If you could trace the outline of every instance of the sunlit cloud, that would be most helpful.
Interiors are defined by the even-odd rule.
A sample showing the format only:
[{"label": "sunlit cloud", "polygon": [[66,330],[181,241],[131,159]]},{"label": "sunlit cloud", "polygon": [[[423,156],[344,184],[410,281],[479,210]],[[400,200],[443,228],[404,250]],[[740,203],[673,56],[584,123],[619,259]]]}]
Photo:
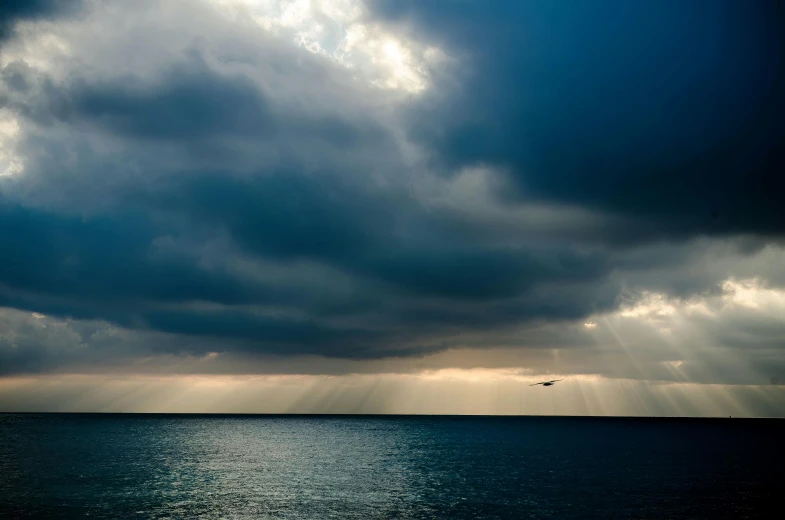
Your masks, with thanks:
[{"label": "sunlit cloud", "polygon": [[639,300],[633,305],[627,306],[620,311],[619,315],[626,318],[653,319],[661,319],[671,315],[675,312],[674,306],[666,300],[666,296],[659,294],[653,294],[646,291],[641,294]]},{"label": "sunlit cloud", "polygon": [[724,312],[732,312],[737,308],[753,309],[771,316],[785,316],[781,313],[785,311],[785,289],[766,287],[758,278],[742,279],[730,279],[720,283],[721,295],[696,296],[686,299],[670,298],[664,294],[644,291],[630,303],[623,305],[616,315],[623,318],[633,318],[646,321],[662,321],[671,319],[676,320],[680,317],[693,314],[716,317]]},{"label": "sunlit cloud", "polygon": [[276,35],[287,37],[308,51],[340,64],[351,74],[383,89],[399,90],[413,94],[420,93],[428,87],[430,71],[449,62],[447,55],[440,49],[417,42],[401,34],[396,34],[381,24],[370,20],[364,3],[360,0],[210,0],[220,9],[234,18],[250,18],[264,30]]},{"label": "sunlit cloud", "polygon": [[61,78],[66,71],[65,66],[68,58],[74,57],[74,51],[68,37],[76,26],[68,23],[56,23],[44,21],[19,21],[16,27],[16,37],[3,43],[3,48],[0,54],[0,69],[4,68],[13,63],[23,63],[27,66],[41,72],[45,72],[55,77]]},{"label": "sunlit cloud", "polygon": [[20,129],[19,120],[8,110],[0,107],[0,176],[10,176],[20,173],[23,169],[23,158],[16,153],[16,147]]}]

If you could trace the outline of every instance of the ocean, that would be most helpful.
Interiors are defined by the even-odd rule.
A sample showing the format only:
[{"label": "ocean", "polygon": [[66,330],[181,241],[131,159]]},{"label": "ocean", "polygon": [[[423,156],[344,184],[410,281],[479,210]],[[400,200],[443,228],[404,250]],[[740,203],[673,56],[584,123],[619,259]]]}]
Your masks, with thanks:
[{"label": "ocean", "polygon": [[530,417],[163,415],[82,414],[0,414],[0,518],[290,518],[295,519],[455,518],[630,519],[781,518],[785,463],[785,420]]}]

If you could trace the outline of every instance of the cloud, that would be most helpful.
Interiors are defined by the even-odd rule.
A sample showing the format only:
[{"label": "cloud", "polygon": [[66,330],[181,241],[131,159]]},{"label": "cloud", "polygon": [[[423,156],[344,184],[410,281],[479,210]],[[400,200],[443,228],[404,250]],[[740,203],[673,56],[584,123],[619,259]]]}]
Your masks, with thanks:
[{"label": "cloud", "polygon": [[[485,327],[477,322],[461,326],[456,316],[422,316],[419,322],[409,315],[404,321],[416,333],[409,337],[397,333],[394,326],[367,328],[373,320],[361,319],[365,330],[331,329],[290,317],[203,309],[177,310],[146,316],[152,326],[131,328],[98,320],[68,319],[9,309],[1,309],[0,360],[6,374],[53,372],[57,373],[218,374],[332,374],[421,374],[448,368],[465,371],[492,370],[521,375],[568,374],[607,379],[659,381],[663,383],[745,385],[777,384],[785,375],[785,364],[781,355],[785,291],[764,286],[758,280],[727,281],[719,293],[682,299],[655,293],[628,296],[618,309],[591,314],[588,323],[554,322],[549,312],[548,320],[511,327]],[[439,333],[429,341],[427,325]],[[497,311],[489,317],[499,319]]]},{"label": "cloud", "polygon": [[27,21],[32,20],[51,19],[68,14],[72,14],[78,11],[82,6],[82,0],[9,0],[4,2],[0,9],[0,41],[12,36],[14,31],[14,24],[20,20]]},{"label": "cloud", "polygon": [[[783,169],[783,48],[782,6],[776,2],[715,2],[710,9],[671,1],[642,5],[619,2],[566,7],[558,3],[498,2],[490,6],[482,2],[374,2],[374,12],[466,58],[456,88],[444,88],[445,95],[431,97],[410,107],[409,132],[439,151],[437,159],[448,173],[462,166],[488,162],[505,167],[511,182],[505,196],[526,202],[547,201],[581,206],[634,221],[636,233],[618,233],[615,238],[638,242],[659,238],[749,232],[781,237],[785,220],[780,203],[771,195],[784,188],[777,172]],[[605,238],[613,241],[614,228]]]},{"label": "cloud", "polygon": [[[349,2],[346,17],[328,7],[297,10],[292,3],[173,2],[90,3],[75,17],[27,23],[5,41],[0,68],[0,299],[6,324],[0,356],[3,374],[74,370],[173,370],[196,359],[195,371],[413,372],[424,367],[527,366],[621,378],[675,379],[670,361],[695,380],[757,384],[760,374],[779,378],[778,321],[757,311],[718,311],[707,322],[679,307],[693,297],[717,305],[727,280],[761,279],[757,294],[785,285],[780,207],[774,200],[780,138],[775,49],[751,61],[742,59],[778,35],[756,31],[775,23],[754,9],[719,2],[697,28],[690,5],[627,6],[612,15],[603,8],[569,10],[532,3],[386,4]],[[643,317],[618,314],[645,294],[658,294],[690,327],[669,325],[683,349],[703,354],[679,357]],[[753,345],[749,366],[736,378],[729,367],[739,344]],[[647,338],[636,359],[618,337]],[[722,33],[723,23],[738,10],[738,23]],[[698,369],[705,353],[714,368]]]}]

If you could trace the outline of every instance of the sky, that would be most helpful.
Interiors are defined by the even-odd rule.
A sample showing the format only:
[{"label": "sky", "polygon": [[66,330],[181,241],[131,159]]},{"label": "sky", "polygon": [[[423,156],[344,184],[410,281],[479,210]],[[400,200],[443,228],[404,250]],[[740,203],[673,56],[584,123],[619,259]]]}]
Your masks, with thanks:
[{"label": "sky", "polygon": [[[10,0],[0,6],[0,411],[55,411],[785,416],[785,106],[785,7],[775,0],[690,2],[482,0]],[[564,379],[552,387],[528,386],[549,379]]]}]

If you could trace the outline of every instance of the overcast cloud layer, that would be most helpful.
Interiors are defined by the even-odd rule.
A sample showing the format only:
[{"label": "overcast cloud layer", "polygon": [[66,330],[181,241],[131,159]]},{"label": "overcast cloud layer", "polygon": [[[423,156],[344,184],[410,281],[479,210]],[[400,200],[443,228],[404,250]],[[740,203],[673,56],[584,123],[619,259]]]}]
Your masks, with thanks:
[{"label": "overcast cloud layer", "polygon": [[785,383],[785,168],[783,7],[777,2],[566,2],[465,0],[336,2],[207,0],[40,2],[4,2],[0,10],[0,376],[56,372],[249,373],[404,373],[449,367],[515,368],[526,373],[595,374],[615,378],[752,385]]}]

